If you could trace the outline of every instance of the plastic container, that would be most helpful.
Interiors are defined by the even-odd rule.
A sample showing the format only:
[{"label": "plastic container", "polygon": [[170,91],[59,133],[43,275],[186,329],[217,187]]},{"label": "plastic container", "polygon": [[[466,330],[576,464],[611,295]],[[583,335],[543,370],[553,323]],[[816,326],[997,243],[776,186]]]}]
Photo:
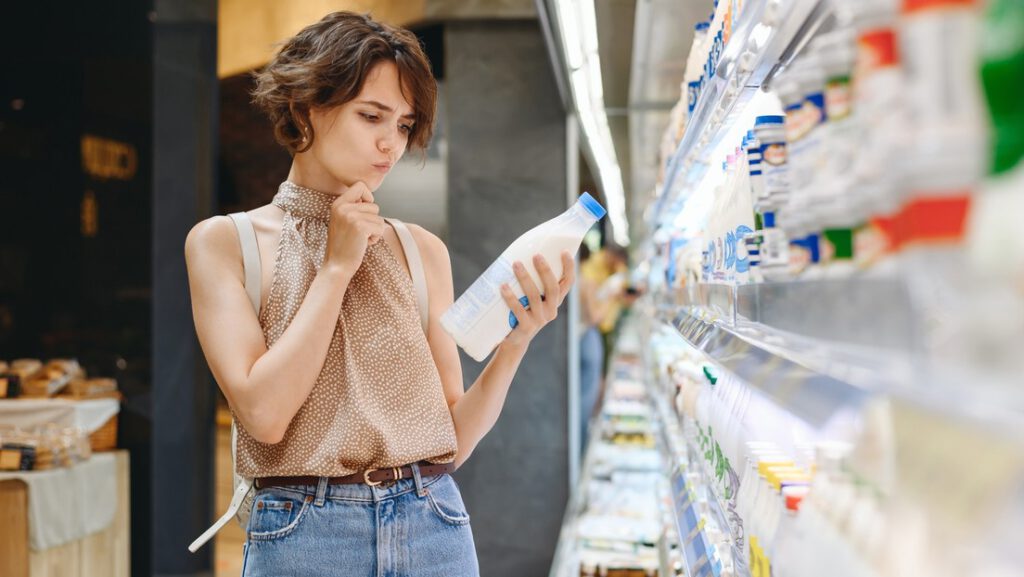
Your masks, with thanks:
[{"label": "plastic container", "polygon": [[828,153],[823,173],[815,182],[815,187],[822,191],[823,211],[823,223],[827,227],[840,227],[851,228],[861,223],[864,219],[855,217],[850,196],[852,185],[852,169],[856,146],[856,121],[853,116],[852,74],[855,56],[855,41],[851,29],[841,29],[819,37],[821,63],[825,76],[825,109],[827,117],[828,130],[826,146]]},{"label": "plastic container", "polygon": [[[777,115],[756,117],[754,131],[756,138],[760,145],[760,161],[763,183],[763,193],[757,200],[762,215],[776,212],[786,199],[789,191],[787,146],[785,134],[785,117]],[[765,228],[770,228],[766,221]]]},{"label": "plastic container", "polygon": [[[853,81],[853,107],[857,116],[859,136],[854,163],[855,188],[858,192],[854,210],[863,219],[892,215],[902,202],[899,186],[902,176],[903,162],[891,162],[905,157],[907,145],[907,97],[898,34],[896,29],[899,0],[868,0],[848,5],[857,36],[857,43]],[[861,254],[856,258],[871,261],[881,255]]]},{"label": "plastic container", "polygon": [[910,172],[910,183],[914,193],[926,192],[930,197],[938,191],[958,190],[977,182],[986,172],[986,121],[980,77],[978,73],[979,15],[980,0],[903,0],[899,31],[900,46],[906,73],[906,91],[910,105],[907,109],[913,137],[907,161]]},{"label": "plastic container", "polygon": [[458,345],[474,360],[481,361],[519,324],[501,296],[500,287],[508,283],[525,306],[528,302],[512,268],[515,261],[522,262],[539,289],[543,291],[543,284],[533,265],[533,255],[543,254],[558,279],[562,274],[561,252],[568,250],[575,254],[586,232],[606,214],[605,208],[585,192],[569,210],[525,233],[512,243],[498,258],[441,317],[442,327],[452,335]]},{"label": "plastic container", "polygon": [[788,244],[785,233],[776,227],[776,213],[787,201],[789,192],[788,153],[784,127],[785,117],[777,115],[756,117],[754,132],[760,145],[761,157],[761,168],[764,190],[763,196],[758,205],[763,219],[763,227],[759,248],[759,277],[768,280],[779,280],[786,277],[788,262]]},{"label": "plastic container", "polygon": [[1008,173],[1024,156],[1024,100],[1021,96],[1021,87],[1024,83],[1024,4],[1018,0],[992,0],[989,4],[985,20],[985,28],[982,37],[982,54],[981,75],[992,123],[993,149],[991,168],[993,174]]},{"label": "plastic container", "polygon": [[786,105],[786,133],[789,156],[790,194],[788,207],[780,224],[791,237],[801,237],[820,229],[815,206],[816,196],[813,185],[816,177],[822,173],[825,159],[822,134],[826,117],[824,107],[824,75],[817,56],[812,52],[803,56],[788,74],[784,85],[780,85],[780,96]]},{"label": "plastic container", "polygon": [[702,86],[703,64],[708,58],[707,50],[708,46],[707,41],[709,22],[700,22],[695,26],[694,35],[684,74],[683,84],[687,101],[687,123],[692,115],[699,97]]}]

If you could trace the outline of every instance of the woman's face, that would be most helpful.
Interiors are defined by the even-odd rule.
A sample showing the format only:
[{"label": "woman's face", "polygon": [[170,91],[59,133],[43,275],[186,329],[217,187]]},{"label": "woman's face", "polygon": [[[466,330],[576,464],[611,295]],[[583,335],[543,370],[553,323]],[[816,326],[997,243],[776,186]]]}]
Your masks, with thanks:
[{"label": "woman's face", "polygon": [[310,111],[310,121],[316,134],[312,147],[300,155],[308,155],[315,161],[322,176],[346,187],[361,181],[372,191],[376,190],[394,165],[404,154],[413,125],[413,108],[402,93],[397,67],[391,60],[376,64],[368,75],[361,91],[354,100],[330,109],[314,109]]}]

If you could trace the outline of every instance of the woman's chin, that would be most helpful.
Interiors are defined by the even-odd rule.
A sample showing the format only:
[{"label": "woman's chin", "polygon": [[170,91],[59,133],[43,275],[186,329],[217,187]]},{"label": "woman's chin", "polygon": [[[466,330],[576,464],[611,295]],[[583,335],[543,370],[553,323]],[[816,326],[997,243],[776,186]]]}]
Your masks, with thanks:
[{"label": "woman's chin", "polygon": [[369,176],[364,182],[370,190],[371,192],[375,192],[383,183],[385,179],[386,175],[380,174]]}]

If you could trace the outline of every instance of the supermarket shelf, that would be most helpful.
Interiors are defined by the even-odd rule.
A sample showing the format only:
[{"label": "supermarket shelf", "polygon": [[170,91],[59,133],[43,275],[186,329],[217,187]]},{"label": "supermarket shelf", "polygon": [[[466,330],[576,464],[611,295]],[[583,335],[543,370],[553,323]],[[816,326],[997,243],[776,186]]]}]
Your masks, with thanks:
[{"label": "supermarket shelf", "polygon": [[[785,409],[811,425],[820,425],[838,410],[858,409],[870,398],[885,395],[971,425],[980,423],[992,430],[1024,438],[1024,404],[1014,392],[1020,389],[1020,377],[997,375],[937,360],[927,360],[918,337],[924,332],[924,321],[904,282],[897,279],[852,278],[766,283],[740,286],[700,285],[683,306],[662,305],[651,315],[675,328],[685,339],[752,386],[761,390]],[[965,395],[965,383],[970,383],[970,395]]]},{"label": "supermarket shelf", "polygon": [[[593,451],[587,451],[583,460],[583,465],[579,479],[576,485],[572,487],[557,545],[548,577],[575,577],[578,573],[579,560],[578,555],[576,533],[578,519],[585,509],[587,492],[586,487],[593,477],[594,461]],[[598,419],[589,429],[588,447],[595,447],[601,438],[603,423]]]},{"label": "supermarket shelf", "polygon": [[[703,527],[696,518],[692,516],[693,500],[693,491],[684,478],[686,469],[681,457],[688,452],[680,443],[684,443],[675,413],[661,395],[652,395],[653,410],[660,424],[662,452],[669,466],[670,490],[672,501],[672,513],[677,529],[680,549],[687,576],[693,577],[698,574],[703,562],[696,554],[691,543],[702,537],[696,534],[702,530],[692,527],[696,523]],[[716,524],[723,529],[727,529],[735,541],[743,536],[742,521],[737,515],[727,515],[728,508],[717,493],[707,486],[705,490],[710,511]],[[715,574],[713,566],[706,569]]]},{"label": "supermarket shelf", "polygon": [[[670,317],[662,315],[660,319],[675,328],[686,341],[715,360],[726,369],[773,400],[790,413],[815,427],[823,426],[838,412],[861,407],[870,397],[870,389],[810,367],[827,363],[832,372],[843,366],[828,360],[827,356],[835,351],[816,349],[821,346],[797,348],[792,338],[788,343],[771,338],[762,331],[732,327],[713,314],[696,307],[687,307]],[[872,375],[868,373],[863,376],[870,380]]]},{"label": "supermarket shelf", "polygon": [[664,213],[675,213],[681,199],[676,198],[677,180],[685,175],[688,182],[695,182],[702,177],[707,167],[708,157],[746,102],[800,51],[828,16],[827,4],[821,0],[750,0],[739,19],[735,22],[731,38],[723,53],[713,78],[708,81],[688,122],[683,136],[667,167],[665,181],[653,214],[656,222]]}]

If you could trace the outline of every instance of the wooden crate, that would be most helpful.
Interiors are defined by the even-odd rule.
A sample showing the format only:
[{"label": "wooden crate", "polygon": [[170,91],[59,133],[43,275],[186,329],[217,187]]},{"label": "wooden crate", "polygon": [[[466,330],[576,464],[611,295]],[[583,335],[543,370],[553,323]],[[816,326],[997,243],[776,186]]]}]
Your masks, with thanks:
[{"label": "wooden crate", "polygon": [[105,424],[89,435],[90,446],[92,451],[96,452],[109,451],[116,449],[117,445],[117,427],[118,415],[114,414]]}]

